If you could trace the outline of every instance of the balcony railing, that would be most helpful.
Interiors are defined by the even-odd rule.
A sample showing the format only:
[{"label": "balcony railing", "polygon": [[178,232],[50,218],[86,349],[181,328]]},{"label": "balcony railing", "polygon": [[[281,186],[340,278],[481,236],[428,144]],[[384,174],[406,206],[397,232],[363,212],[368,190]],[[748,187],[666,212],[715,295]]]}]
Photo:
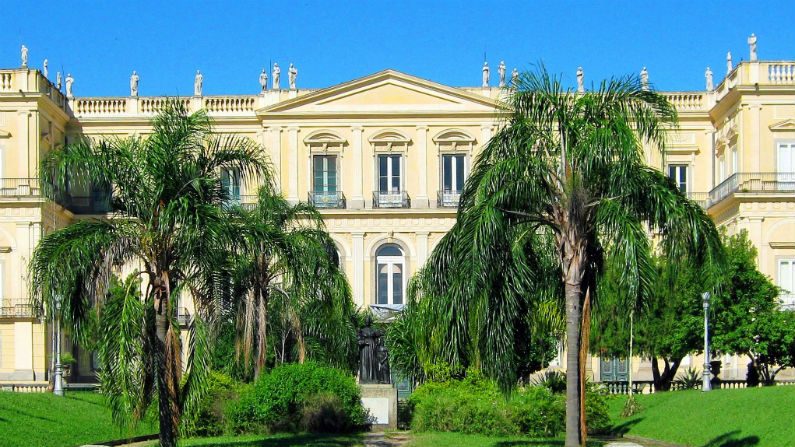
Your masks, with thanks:
[{"label": "balcony railing", "polygon": [[795,172],[778,172],[756,173],[748,173],[740,172],[730,176],[709,192],[709,207],[717,203],[734,193],[774,193],[795,194]]},{"label": "balcony railing", "polygon": [[449,208],[453,208],[458,207],[460,199],[461,194],[461,190],[445,190],[443,191],[438,191],[438,195],[437,202],[438,207]]},{"label": "balcony railing", "polygon": [[795,293],[786,293],[779,296],[781,304],[781,310],[788,310],[795,311]]},{"label": "balcony railing", "polygon": [[408,194],[404,191],[391,192],[373,191],[373,208],[408,208],[410,205],[410,200]]},{"label": "balcony railing", "polygon": [[340,191],[334,192],[308,192],[308,201],[317,208],[330,209],[334,208],[343,209],[346,207],[346,202],[344,194]]},{"label": "balcony railing", "polygon": [[689,192],[686,194],[688,199],[695,202],[704,209],[708,208],[709,197],[709,193],[705,192]]},{"label": "balcony railing", "polygon": [[188,309],[184,307],[178,308],[177,319],[178,323],[183,326],[188,326],[191,322],[192,315]]},{"label": "balcony railing", "polygon": [[41,197],[42,193],[38,178],[2,178],[0,181],[0,198],[12,197],[16,198],[27,197]]},{"label": "balcony railing", "polygon": [[34,308],[29,299],[25,298],[0,298],[0,318],[30,318],[35,316]]}]

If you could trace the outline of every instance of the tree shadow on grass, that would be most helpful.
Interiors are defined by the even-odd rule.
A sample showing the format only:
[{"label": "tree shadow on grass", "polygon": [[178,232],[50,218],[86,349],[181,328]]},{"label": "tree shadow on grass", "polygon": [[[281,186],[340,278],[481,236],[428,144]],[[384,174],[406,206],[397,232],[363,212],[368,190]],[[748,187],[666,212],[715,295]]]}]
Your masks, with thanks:
[{"label": "tree shadow on grass", "polygon": [[355,436],[342,436],[304,434],[287,437],[278,437],[260,440],[248,440],[242,439],[238,441],[232,440],[224,440],[223,442],[208,444],[198,444],[202,447],[296,447],[300,446],[317,447],[350,447],[362,445],[362,438]]},{"label": "tree shadow on grass", "polygon": [[749,447],[758,445],[760,441],[759,437],[752,435],[740,438],[739,436],[740,430],[737,430],[725,433],[713,439],[701,447]]},{"label": "tree shadow on grass", "polygon": [[[536,446],[541,447],[555,447],[564,445],[566,441],[559,439],[527,439],[529,440],[506,441],[501,441],[494,444],[490,447],[532,447]],[[589,435],[589,440],[587,444],[590,447],[602,446],[603,442],[591,438]]]},{"label": "tree shadow on grass", "polygon": [[624,435],[629,432],[632,427],[640,422],[645,418],[642,417],[634,417],[623,422],[619,424],[613,426],[610,433],[614,436],[620,437]]}]

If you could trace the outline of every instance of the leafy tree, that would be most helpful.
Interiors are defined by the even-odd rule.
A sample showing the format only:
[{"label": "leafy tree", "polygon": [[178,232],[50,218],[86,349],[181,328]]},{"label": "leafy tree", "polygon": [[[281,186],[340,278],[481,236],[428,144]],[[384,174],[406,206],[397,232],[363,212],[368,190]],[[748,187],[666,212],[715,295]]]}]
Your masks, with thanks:
[{"label": "leafy tree", "polygon": [[339,260],[333,241],[325,229],[321,215],[312,205],[304,203],[291,205],[268,185],[259,190],[257,206],[250,211],[239,207],[232,211],[240,229],[241,242],[232,254],[231,264],[233,265],[231,307],[236,323],[236,355],[245,369],[252,370],[255,377],[261,373],[267,362],[268,352],[272,353],[273,363],[304,362],[307,358],[350,370],[356,361],[358,350],[355,321],[356,309],[346,277],[338,266]]},{"label": "leafy tree", "polygon": [[[50,314],[59,309],[62,319],[78,338],[87,339],[93,306],[97,307],[103,326],[102,342],[97,343],[102,370],[102,387],[117,421],[137,421],[155,401],[159,410],[160,444],[166,447],[175,446],[181,415],[198,404],[205,387],[208,357],[208,316],[214,302],[211,286],[204,280],[204,272],[218,268],[237,236],[221,206],[228,198],[221,186],[221,170],[237,169],[244,180],[258,178],[267,183],[272,179],[262,148],[247,138],[213,134],[209,117],[202,111],[189,115],[184,105],[171,101],[152,122],[152,133],[145,137],[78,141],[50,152],[42,161],[41,176],[45,183],[53,186],[51,195],[79,182],[96,185],[111,185],[113,198],[111,219],[82,219],[44,236],[34,251],[30,265],[31,297]],[[112,274],[127,266],[139,267],[144,284],[143,300],[132,293],[106,300],[106,292]],[[183,379],[180,332],[177,316],[177,297],[189,291],[198,309],[191,326]]]},{"label": "leafy tree", "polygon": [[655,270],[654,287],[650,288],[650,295],[633,300],[638,306],[628,306],[624,288],[620,287],[620,265],[608,268],[602,281],[599,285],[601,303],[596,309],[592,333],[592,352],[605,356],[627,357],[629,334],[629,312],[634,309],[634,346],[637,355],[650,358],[655,390],[669,391],[682,360],[689,354],[703,349],[703,310],[701,293],[715,289],[718,275],[697,266],[687,258],[674,261],[658,256],[654,260]]},{"label": "leafy tree", "polygon": [[780,289],[756,268],[757,251],[744,231],[736,235],[724,238],[728,260],[723,289],[715,298],[714,307],[714,321],[711,326],[713,347],[717,351],[749,356],[751,367],[765,384],[772,384],[777,373],[785,367],[793,366],[795,350],[795,316],[792,312],[779,310],[780,303],[778,299]]},{"label": "leafy tree", "polygon": [[[452,231],[443,239],[417,277],[417,287],[429,303],[427,313],[447,322],[425,340],[454,361],[470,353],[486,373],[509,385],[516,375],[515,326],[512,322],[522,315],[520,304],[530,302],[535,313],[541,303],[554,301],[544,283],[556,278],[564,298],[556,313],[565,315],[567,363],[566,446],[580,445],[585,439],[584,408],[584,359],[589,337],[591,302],[596,299],[596,285],[604,259],[613,258],[623,265],[622,284],[629,289],[629,296],[647,296],[653,273],[648,229],[660,236],[660,248],[668,257],[681,257],[691,252],[696,260],[715,258],[721,243],[711,220],[696,204],[688,200],[663,173],[646,165],[645,144],[651,150],[664,150],[665,129],[676,124],[676,111],[664,97],[649,89],[633,76],[602,82],[595,91],[579,94],[566,89],[542,67],[537,73],[525,73],[507,99],[504,123],[480,154],[462,194],[457,221]],[[551,257],[557,276],[543,276],[550,270],[536,268],[543,256]],[[518,302],[521,295],[533,297]]]}]

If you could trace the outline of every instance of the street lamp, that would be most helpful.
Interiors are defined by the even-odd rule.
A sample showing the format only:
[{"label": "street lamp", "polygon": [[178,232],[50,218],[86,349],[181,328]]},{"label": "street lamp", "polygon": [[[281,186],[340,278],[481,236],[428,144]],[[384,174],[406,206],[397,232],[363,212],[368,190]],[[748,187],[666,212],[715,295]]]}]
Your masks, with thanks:
[{"label": "street lamp", "polygon": [[63,377],[63,367],[61,363],[61,342],[60,319],[60,298],[56,296],[55,302],[54,325],[55,335],[54,333],[55,341],[55,365],[53,389],[53,394],[57,396],[64,396]]},{"label": "street lamp", "polygon": [[709,317],[710,295],[709,291],[702,294],[704,313],[704,356],[703,379],[702,391],[706,392],[711,390],[710,375],[711,377],[710,368],[709,332]]}]

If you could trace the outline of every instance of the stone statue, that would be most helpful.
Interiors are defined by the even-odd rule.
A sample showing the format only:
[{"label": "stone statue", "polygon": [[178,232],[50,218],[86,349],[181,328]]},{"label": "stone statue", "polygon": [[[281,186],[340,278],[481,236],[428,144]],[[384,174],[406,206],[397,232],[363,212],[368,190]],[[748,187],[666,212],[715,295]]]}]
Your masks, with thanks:
[{"label": "stone statue", "polygon": [[576,74],[577,82],[577,92],[579,93],[583,93],[585,92],[584,85],[584,72],[582,67],[580,66],[577,70]]},{"label": "stone statue", "polygon": [[194,96],[202,96],[203,82],[203,75],[199,72],[201,71],[197,70],[194,81]]},{"label": "stone statue", "polygon": [[139,77],[134,69],[130,78],[130,96],[133,97],[137,97],[138,95],[138,91]]},{"label": "stone statue", "polygon": [[42,73],[45,78],[48,78],[48,59],[44,59],[43,64],[43,68]]},{"label": "stone statue", "polygon": [[489,69],[488,62],[484,61],[483,67],[482,70],[482,87],[484,88],[488,88],[489,86],[489,77],[490,77],[489,73]]},{"label": "stone statue", "polygon": [[60,91],[62,87],[62,76],[60,71],[58,71],[56,75],[56,88]]},{"label": "stone statue", "polygon": [[706,85],[706,90],[709,92],[713,91],[714,87],[713,82],[713,74],[709,66],[706,69],[705,73]]},{"label": "stone statue", "polygon": [[66,77],[65,79],[66,95],[68,99],[70,99],[74,98],[72,88],[74,80],[71,74],[69,72]]},{"label": "stone statue", "polygon": [[643,90],[648,90],[649,88],[649,81],[647,68],[644,66],[641,71],[640,74],[641,86]]},{"label": "stone statue", "polygon": [[733,70],[732,57],[730,50],[729,52],[727,52],[726,60],[727,72],[727,76]]},{"label": "stone statue", "polygon": [[519,81],[519,73],[517,68],[513,68],[511,77],[512,81],[512,85],[515,89],[518,85]]},{"label": "stone statue", "polygon": [[259,83],[261,87],[261,93],[263,94],[267,91],[268,75],[266,74],[266,70],[263,68],[261,73],[259,77]]},{"label": "stone statue", "polygon": [[749,37],[747,41],[750,49],[750,62],[755,62],[758,60],[757,53],[757,37],[752,33],[750,37]]},{"label": "stone statue", "polygon": [[280,69],[277,62],[273,64],[272,75],[273,89],[277,89],[276,90],[280,89]]},{"label": "stone statue", "polygon": [[28,65],[28,48],[23,44],[21,47],[21,67],[25,69]]},{"label": "stone statue", "polygon": [[503,89],[506,85],[506,66],[504,62],[505,61],[500,61],[500,63],[498,67],[499,81],[499,87]]},{"label": "stone statue", "polygon": [[369,383],[390,383],[390,379],[387,352],[383,342],[383,333],[377,329],[372,327],[372,318],[367,316],[364,327],[358,331],[358,341],[360,352],[359,381],[364,384]]},{"label": "stone statue", "polygon": [[296,89],[296,79],[298,71],[292,63],[290,63],[290,65],[288,69],[288,77],[289,87],[292,91]]}]

